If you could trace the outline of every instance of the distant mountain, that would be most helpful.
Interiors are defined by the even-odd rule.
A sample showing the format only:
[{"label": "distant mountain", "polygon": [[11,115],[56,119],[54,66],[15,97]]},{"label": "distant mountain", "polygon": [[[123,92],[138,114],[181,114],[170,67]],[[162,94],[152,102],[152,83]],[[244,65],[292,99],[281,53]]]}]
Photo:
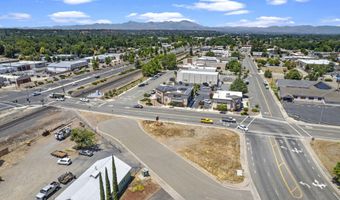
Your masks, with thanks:
[{"label": "distant mountain", "polygon": [[129,22],[117,24],[101,24],[79,25],[64,26],[42,27],[37,27],[34,29],[53,29],[76,30],[80,30],[85,29],[92,30],[97,29],[120,30],[199,30],[216,31],[228,33],[244,33],[267,34],[340,34],[340,26],[312,26],[308,25],[296,26],[274,26],[262,28],[258,27],[206,27],[190,21],[186,21],[174,22],[170,21],[162,22],[147,22],[145,23],[141,22],[129,21]]}]

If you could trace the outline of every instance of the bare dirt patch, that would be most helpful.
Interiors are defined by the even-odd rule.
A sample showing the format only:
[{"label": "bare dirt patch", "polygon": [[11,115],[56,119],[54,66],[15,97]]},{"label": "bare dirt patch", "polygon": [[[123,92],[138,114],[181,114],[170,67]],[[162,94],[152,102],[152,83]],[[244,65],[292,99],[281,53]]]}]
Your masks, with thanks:
[{"label": "bare dirt patch", "polygon": [[115,117],[108,115],[104,114],[100,114],[96,113],[96,114],[89,112],[82,111],[78,111],[78,114],[92,127],[97,127],[98,123],[112,119],[116,118]]},{"label": "bare dirt patch", "polygon": [[121,198],[121,200],[144,200],[148,199],[156,192],[162,188],[156,183],[150,179],[146,180],[140,180],[139,178],[135,178],[130,184],[127,190],[126,190]]},{"label": "bare dirt patch", "polygon": [[315,140],[311,142],[311,145],[313,149],[324,166],[332,176],[333,174],[334,176],[333,169],[338,161],[339,163],[340,161],[340,141],[317,140],[316,140]]},{"label": "bare dirt patch", "polygon": [[230,183],[239,183],[243,181],[245,177],[240,177],[236,175],[236,170],[242,169],[240,161],[240,141],[239,137],[236,133],[223,129],[211,128],[199,126],[180,125],[178,124],[149,121],[142,121],[141,124],[145,131],[187,159],[193,162],[201,167],[211,174],[216,177],[217,180]]}]

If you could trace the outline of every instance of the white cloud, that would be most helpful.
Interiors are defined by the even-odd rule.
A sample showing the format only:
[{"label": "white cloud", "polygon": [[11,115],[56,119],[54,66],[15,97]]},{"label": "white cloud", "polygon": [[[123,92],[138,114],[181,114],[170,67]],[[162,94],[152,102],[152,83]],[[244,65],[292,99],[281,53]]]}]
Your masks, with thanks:
[{"label": "white cloud", "polygon": [[185,20],[190,21],[195,21],[188,18],[187,18],[180,13],[176,12],[160,12],[162,13],[146,12],[148,13],[141,14],[133,13],[133,16],[134,18],[149,22],[161,22],[170,21],[177,22]]},{"label": "white cloud", "polygon": [[26,13],[8,13],[10,14],[0,16],[0,19],[17,20],[26,20],[31,19],[31,15]]},{"label": "white cloud", "polygon": [[131,18],[130,17],[138,16],[137,15],[139,14],[134,12],[132,13],[131,13],[125,17]]},{"label": "white cloud", "polygon": [[288,3],[287,2],[287,0],[267,0],[268,3],[272,5],[280,5]]},{"label": "white cloud", "polygon": [[94,0],[63,0],[64,3],[67,4],[75,5],[80,4],[89,3],[93,1]]},{"label": "white cloud", "polygon": [[49,14],[50,19],[57,23],[67,23],[86,24],[103,23],[107,24],[108,23],[113,23],[109,20],[105,19],[94,20],[88,15],[82,12],[78,11],[65,11],[61,12],[57,12],[50,15]]},{"label": "white cloud", "polygon": [[178,4],[174,4],[174,6],[178,7],[182,7],[192,9],[198,9],[212,11],[226,12],[231,11],[239,10],[245,8],[245,4],[232,0],[199,0],[199,1],[192,4],[193,5]]},{"label": "white cloud", "polygon": [[238,15],[247,14],[250,12],[247,10],[235,10],[237,11],[233,11],[225,13],[225,15],[229,15],[227,16],[232,15]]},{"label": "white cloud", "polygon": [[291,25],[295,23],[296,22],[292,21],[290,17],[284,17],[266,16],[261,16],[252,21],[251,20],[243,19],[239,21],[235,22],[227,23],[228,26],[233,26],[252,27],[263,27],[276,26]]},{"label": "white cloud", "polygon": [[296,2],[303,3],[310,1],[308,0],[295,0]]},{"label": "white cloud", "polygon": [[332,25],[340,26],[340,18],[327,18],[329,19],[325,19],[321,20],[321,23],[325,24]]}]

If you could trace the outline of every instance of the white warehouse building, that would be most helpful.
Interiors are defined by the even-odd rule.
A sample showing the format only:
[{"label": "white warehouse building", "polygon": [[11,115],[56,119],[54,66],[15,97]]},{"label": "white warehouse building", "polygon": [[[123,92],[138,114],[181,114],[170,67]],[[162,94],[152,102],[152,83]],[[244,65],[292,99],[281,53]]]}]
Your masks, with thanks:
[{"label": "white warehouse building", "polygon": [[177,73],[177,82],[189,83],[196,84],[208,83],[211,85],[217,85],[218,83],[219,78],[219,74],[218,72],[210,71],[206,71],[188,70],[179,70]]},{"label": "white warehouse building", "polygon": [[55,73],[61,73],[69,71],[83,67],[88,66],[88,64],[86,60],[79,60],[75,61],[64,61],[57,63],[52,63],[48,65],[47,70],[48,72]]}]

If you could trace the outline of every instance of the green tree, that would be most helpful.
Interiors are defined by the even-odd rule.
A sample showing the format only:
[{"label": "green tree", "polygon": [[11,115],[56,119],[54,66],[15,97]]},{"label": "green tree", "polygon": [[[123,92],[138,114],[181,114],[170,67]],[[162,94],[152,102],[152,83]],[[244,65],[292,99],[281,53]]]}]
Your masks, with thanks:
[{"label": "green tree", "polygon": [[243,93],[247,93],[248,91],[247,85],[245,84],[241,78],[237,78],[237,80],[236,78],[230,86],[230,90],[233,91],[239,91]]},{"label": "green tree", "polygon": [[149,77],[154,75],[158,73],[162,68],[162,67],[158,59],[152,59],[152,60],[142,66],[142,71],[144,75]]},{"label": "green tree", "polygon": [[215,56],[214,52],[210,51],[209,51],[204,55],[212,57]]},{"label": "green tree", "polygon": [[226,69],[231,70],[229,71],[236,73],[234,74],[239,74],[237,73],[241,74],[241,66],[240,62],[236,60],[233,60],[229,62],[226,64]]},{"label": "green tree", "polygon": [[231,53],[231,57],[237,57],[239,60],[241,56],[241,54],[237,51],[235,51]]},{"label": "green tree", "polygon": [[96,140],[95,133],[94,133],[91,131],[86,129],[74,128],[76,129],[72,129],[71,134],[71,141],[74,141],[76,144],[76,148],[80,149],[82,148],[86,148],[94,146],[96,144]]},{"label": "green tree", "polygon": [[300,80],[302,79],[302,76],[297,69],[291,69],[293,70],[289,70],[289,71],[284,77],[285,79]]},{"label": "green tree", "polygon": [[296,68],[296,63],[294,61],[290,61],[288,60],[284,62],[283,67],[285,67],[289,70]]},{"label": "green tree", "polygon": [[267,78],[272,78],[272,72],[271,71],[267,69],[266,71],[265,69],[264,76]]},{"label": "green tree", "polygon": [[337,162],[337,163],[333,170],[334,176],[335,174],[334,180],[338,183],[340,183],[340,162]]},{"label": "green tree", "polygon": [[106,65],[107,65],[111,64],[112,58],[110,57],[106,57],[105,60]]},{"label": "green tree", "polygon": [[113,200],[118,200],[118,191],[119,193],[118,184],[117,177],[116,168],[114,156],[112,154],[112,179],[113,195]]},{"label": "green tree", "polygon": [[113,200],[112,197],[111,189],[110,184],[110,180],[109,180],[107,168],[105,166],[105,178],[106,194],[106,200]]},{"label": "green tree", "polygon": [[228,109],[227,105],[225,104],[218,104],[216,108],[218,111],[227,111]]},{"label": "green tree", "polygon": [[135,63],[135,67],[136,69],[140,69],[142,66],[142,64],[140,60],[138,58]]},{"label": "green tree", "polygon": [[95,56],[94,58],[93,56],[92,63],[93,70],[98,70],[99,68],[99,61],[98,57]]},{"label": "green tree", "polygon": [[176,63],[176,55],[172,53],[173,54],[169,54],[163,55],[159,57],[161,61],[162,68],[164,69],[173,70],[177,68]]},{"label": "green tree", "polygon": [[269,65],[274,66],[279,66],[280,64],[280,60],[277,58],[269,58],[268,61]]},{"label": "green tree", "polygon": [[105,200],[105,194],[103,184],[102,175],[100,171],[99,176],[99,182],[100,196],[100,200]]}]

